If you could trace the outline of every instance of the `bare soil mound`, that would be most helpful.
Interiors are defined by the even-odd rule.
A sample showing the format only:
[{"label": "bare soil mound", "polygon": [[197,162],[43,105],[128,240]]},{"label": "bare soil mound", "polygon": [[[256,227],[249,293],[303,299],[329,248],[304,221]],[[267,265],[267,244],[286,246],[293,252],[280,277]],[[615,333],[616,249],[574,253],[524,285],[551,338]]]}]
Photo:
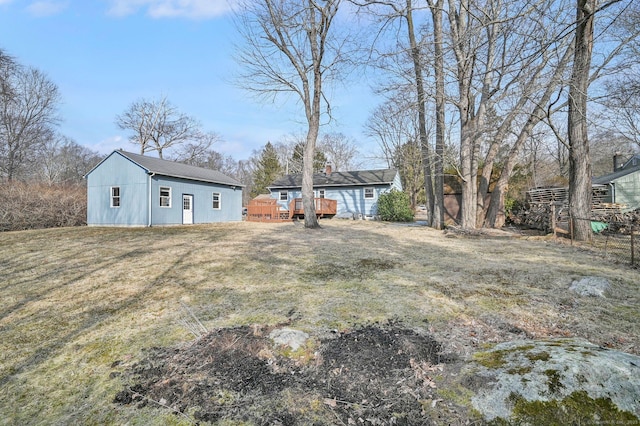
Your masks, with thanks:
[{"label": "bare soil mound", "polygon": [[[424,424],[426,411],[435,405],[435,377],[456,363],[456,358],[441,354],[441,345],[428,335],[404,327],[396,322],[382,325],[368,325],[344,332],[327,333],[322,339],[312,339],[295,352],[286,347],[276,347],[268,337],[271,327],[243,327],[214,330],[187,347],[168,349],[157,348],[149,350],[144,359],[121,373],[132,384],[117,394],[113,402],[121,404],[136,404],[141,407],[150,404],[158,404],[179,413],[187,413],[202,422],[242,421],[258,425],[314,425],[337,424],[411,425]],[[449,416],[458,417],[456,411],[464,408],[449,406]]]}]

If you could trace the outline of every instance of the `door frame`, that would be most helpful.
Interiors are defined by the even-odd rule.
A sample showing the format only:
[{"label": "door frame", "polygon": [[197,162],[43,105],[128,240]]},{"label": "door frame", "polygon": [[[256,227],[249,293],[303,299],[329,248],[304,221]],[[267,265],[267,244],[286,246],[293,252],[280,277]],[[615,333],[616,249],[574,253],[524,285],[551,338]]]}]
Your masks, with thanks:
[{"label": "door frame", "polygon": [[[194,224],[194,195],[192,194],[182,194],[182,223],[185,225],[190,224]],[[185,199],[187,199],[188,197],[190,205],[190,210],[186,210],[184,207],[185,203]],[[186,211],[190,211],[190,222],[186,222],[185,219],[185,213]]]}]

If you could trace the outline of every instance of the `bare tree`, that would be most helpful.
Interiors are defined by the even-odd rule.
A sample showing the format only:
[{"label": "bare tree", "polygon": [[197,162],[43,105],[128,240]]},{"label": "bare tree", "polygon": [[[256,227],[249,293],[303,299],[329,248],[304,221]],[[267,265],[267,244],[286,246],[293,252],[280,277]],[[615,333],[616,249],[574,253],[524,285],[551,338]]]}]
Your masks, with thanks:
[{"label": "bare tree", "polygon": [[385,161],[389,167],[401,168],[401,165],[396,162],[398,158],[397,154],[405,143],[418,140],[418,132],[416,120],[416,116],[411,108],[407,108],[399,97],[391,97],[387,101],[375,108],[364,126],[365,130],[365,134],[377,140],[382,152]]},{"label": "bare tree", "polygon": [[79,144],[68,137],[61,135],[55,135],[49,138],[44,147],[40,152],[37,158],[37,170],[40,180],[49,185],[59,184],[63,184],[79,185],[83,183],[83,176],[102,159],[102,156],[96,152]]},{"label": "bare tree", "polygon": [[60,96],[57,86],[42,72],[34,68],[21,66],[0,52],[1,85],[0,102],[0,174],[10,181],[19,176],[27,164],[33,160],[38,149],[54,134],[53,130],[59,121],[57,109],[60,101]]},{"label": "bare tree", "polygon": [[576,31],[576,44],[572,75],[569,87],[568,131],[569,153],[569,209],[574,238],[580,241],[588,241],[591,237],[591,229],[590,225],[592,190],[591,177],[591,167],[588,138],[587,109],[588,91],[593,44],[594,20],[597,4],[597,0],[577,0]]},{"label": "bare tree", "polygon": [[164,97],[157,100],[151,100],[143,99],[133,102],[124,113],[116,117],[116,125],[123,130],[131,131],[129,138],[130,142],[139,145],[141,154],[151,151],[157,151],[159,157],[163,158],[164,150],[197,138],[200,134],[200,125],[197,120],[181,112]]},{"label": "bare tree", "polygon": [[[413,207],[418,203],[418,197],[424,188],[423,150],[420,143],[417,116],[414,109],[406,107],[400,98],[392,98],[375,109],[365,126],[365,131],[368,135],[377,139],[389,166],[398,169],[402,180],[404,190],[408,193]],[[430,135],[430,130],[428,126],[426,135]],[[423,193],[424,198],[422,202],[427,201]]]},{"label": "bare tree", "polygon": [[237,59],[243,70],[239,80],[242,87],[257,94],[272,98],[279,94],[293,94],[302,104],[307,127],[304,155],[304,166],[302,182],[302,194],[306,228],[318,227],[313,196],[313,166],[317,141],[323,112],[331,113],[325,85],[338,76],[348,58],[343,54],[347,38],[335,37],[334,23],[341,0],[247,0],[242,3],[237,14],[237,26],[244,39],[244,46],[238,49]]},{"label": "bare tree", "polygon": [[345,171],[352,170],[359,167],[358,156],[359,155],[358,150],[354,142],[341,133],[325,133],[321,138],[318,144],[319,149],[330,163],[334,171]]},{"label": "bare tree", "polygon": [[[420,175],[424,177],[424,186],[426,197],[427,215],[431,218],[434,211],[435,202],[432,173],[432,157],[426,116],[427,100],[427,91],[425,85],[425,74],[428,69],[425,62],[423,48],[423,41],[414,15],[424,8],[419,6],[420,2],[412,0],[351,0],[351,2],[361,7],[368,7],[371,12],[377,16],[384,29],[388,28],[395,31],[394,36],[400,34],[400,29],[404,32],[405,47],[399,42],[398,51],[393,53],[384,53],[383,56],[398,55],[409,57],[411,72],[403,71],[403,78],[408,80],[414,94],[414,100],[410,106],[412,111],[416,114],[416,121],[418,133],[418,139],[422,155],[421,163],[424,170]],[[437,209],[438,217],[442,211],[443,198],[441,194],[437,198],[439,205]],[[395,20],[400,21],[400,28],[393,27]],[[442,191],[442,185],[438,188]]]},{"label": "bare tree", "polygon": [[215,132],[197,132],[189,141],[179,144],[171,157],[173,161],[181,162],[187,164],[198,166],[202,166],[208,163],[210,159],[212,151],[212,146],[216,143],[221,142],[223,139],[221,135]]},{"label": "bare tree", "polygon": [[432,227],[436,229],[443,229],[444,225],[444,162],[445,140],[445,111],[446,107],[445,100],[446,95],[445,88],[444,47],[443,12],[444,0],[427,0],[432,15],[433,31],[435,92],[434,96],[435,104],[435,120],[436,124],[435,143],[435,152],[433,164],[434,174],[434,205],[432,215]]}]

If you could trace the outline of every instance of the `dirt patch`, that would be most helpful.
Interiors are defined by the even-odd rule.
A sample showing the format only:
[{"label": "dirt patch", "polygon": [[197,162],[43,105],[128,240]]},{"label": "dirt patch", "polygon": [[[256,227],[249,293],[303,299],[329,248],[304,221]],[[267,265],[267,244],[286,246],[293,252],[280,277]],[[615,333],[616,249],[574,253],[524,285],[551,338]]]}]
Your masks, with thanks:
[{"label": "dirt patch", "polygon": [[[441,352],[441,345],[429,335],[406,328],[396,321],[381,325],[369,325],[343,332],[326,333],[325,337],[309,341],[305,347],[293,352],[284,347],[275,347],[269,337],[270,327],[240,327],[213,331],[186,347],[167,349],[157,348],[149,350],[144,359],[127,369],[114,373],[123,375],[131,385],[117,394],[113,402],[121,404],[135,404],[140,407],[150,404],[158,404],[177,413],[183,413],[203,422],[241,421],[259,425],[321,425],[338,424],[409,425],[424,424],[426,418],[445,415],[429,411],[440,401],[436,397],[437,388],[447,374],[455,370],[456,359]],[[446,415],[448,419],[462,418],[466,408],[447,403]]]}]

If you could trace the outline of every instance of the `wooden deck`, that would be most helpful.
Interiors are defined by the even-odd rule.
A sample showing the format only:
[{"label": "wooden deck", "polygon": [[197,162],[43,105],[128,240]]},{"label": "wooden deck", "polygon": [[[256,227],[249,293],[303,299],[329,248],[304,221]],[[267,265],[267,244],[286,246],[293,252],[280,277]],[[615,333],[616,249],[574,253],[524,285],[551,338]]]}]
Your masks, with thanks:
[{"label": "wooden deck", "polygon": [[[260,222],[283,222],[290,221],[296,218],[304,218],[304,210],[301,198],[293,199],[289,204],[289,210],[283,209],[278,203],[276,199],[270,198],[255,198],[248,203],[247,210],[247,221]],[[337,211],[337,200],[322,198],[314,198],[315,208],[317,217],[334,217]]]},{"label": "wooden deck", "polygon": [[276,199],[264,198],[257,198],[250,201],[247,207],[247,221],[260,222],[284,222],[292,220],[288,211],[281,208]]},{"label": "wooden deck", "polygon": [[[324,198],[314,198],[315,206],[315,212],[317,217],[332,217],[336,215],[337,211],[337,200],[330,199]],[[302,198],[296,198],[291,201],[289,205],[289,211],[292,218],[300,218],[304,217],[304,210],[303,205]]]}]

